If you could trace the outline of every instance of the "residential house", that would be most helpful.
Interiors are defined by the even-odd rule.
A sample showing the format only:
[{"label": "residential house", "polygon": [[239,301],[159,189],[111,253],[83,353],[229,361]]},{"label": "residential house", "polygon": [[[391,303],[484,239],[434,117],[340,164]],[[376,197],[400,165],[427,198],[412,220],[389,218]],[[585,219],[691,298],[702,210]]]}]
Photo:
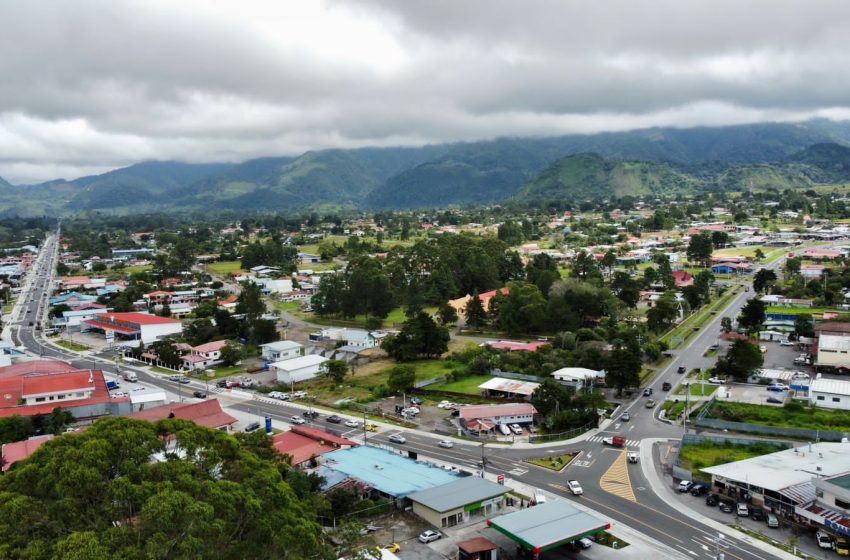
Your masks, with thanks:
[{"label": "residential house", "polygon": [[189,370],[202,370],[217,364],[221,363],[221,353],[223,348],[228,344],[228,340],[219,340],[192,347],[189,354],[182,357],[183,367]]},{"label": "residential house", "polygon": [[482,420],[492,422],[498,425],[515,423],[528,425],[532,423],[534,416],[537,412],[536,408],[530,403],[508,403],[510,404],[490,405],[470,405],[464,406],[459,409],[459,417],[465,423]]},{"label": "residential house", "polygon": [[275,362],[300,357],[303,352],[303,345],[297,342],[289,340],[283,340],[264,344],[260,346],[262,353],[262,358],[267,361]]},{"label": "residential house", "polygon": [[291,458],[290,464],[297,467],[310,462],[314,467],[319,461],[321,456],[340,449],[347,449],[358,446],[357,443],[322,430],[304,426],[293,426],[291,430],[274,435],[272,439],[272,445],[279,453],[287,455]]},{"label": "residential house", "polygon": [[236,418],[223,411],[219,401],[215,397],[197,402],[170,403],[165,405],[141,410],[128,415],[131,418],[153,422],[170,418],[177,418],[191,421],[200,426],[224,431],[228,431],[237,422]]}]

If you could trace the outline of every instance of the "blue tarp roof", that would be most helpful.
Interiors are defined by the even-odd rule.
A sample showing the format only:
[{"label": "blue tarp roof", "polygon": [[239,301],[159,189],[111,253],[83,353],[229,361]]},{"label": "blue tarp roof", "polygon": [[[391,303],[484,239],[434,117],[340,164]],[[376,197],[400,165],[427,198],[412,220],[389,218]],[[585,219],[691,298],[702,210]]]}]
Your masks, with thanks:
[{"label": "blue tarp roof", "polygon": [[403,497],[416,492],[457,480],[458,476],[439,467],[417,462],[399,454],[369,446],[361,446],[353,448],[335,451],[324,455],[325,467],[339,471],[361,481],[386,494],[397,497]]}]

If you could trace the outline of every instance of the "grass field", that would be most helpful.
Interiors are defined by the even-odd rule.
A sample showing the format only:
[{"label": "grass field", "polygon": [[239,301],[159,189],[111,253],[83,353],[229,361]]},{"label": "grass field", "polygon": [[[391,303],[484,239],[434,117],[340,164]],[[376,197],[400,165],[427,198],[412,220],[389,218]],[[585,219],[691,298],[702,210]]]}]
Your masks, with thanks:
[{"label": "grass field", "polygon": [[212,273],[221,276],[229,276],[231,273],[241,271],[241,265],[239,261],[218,261],[220,262],[209,263],[206,268]]},{"label": "grass field", "polygon": [[779,407],[731,402],[717,402],[710,410],[709,417],[730,421],[787,428],[799,428],[817,430],[845,431],[850,429],[850,411],[821,409],[801,405]]},{"label": "grass field", "polygon": [[[704,383],[691,383],[689,389],[690,396],[698,397],[703,396],[709,397],[717,390],[718,386],[714,384]],[[676,390],[675,394],[680,395],[685,395],[685,385],[681,384]]]},{"label": "grass field", "polygon": [[793,315],[808,314],[816,314],[828,312],[833,313],[847,313],[841,310],[833,308],[813,308],[791,307],[771,306],[766,308],[766,313]]},{"label": "grass field", "polygon": [[[352,318],[345,319],[341,318],[320,317],[314,314],[306,313],[295,313],[301,318],[306,321],[322,325],[365,328],[367,315],[358,315]],[[397,307],[391,311],[383,321],[383,327],[398,327],[405,322],[406,318],[403,308]],[[434,307],[427,307],[423,309],[428,313],[434,314],[438,308]]]},{"label": "grass field", "polygon": [[575,454],[566,454],[564,455],[556,455],[540,458],[526,459],[529,463],[558,472],[560,472],[571,460]]},{"label": "grass field", "polygon": [[[681,466],[686,469],[694,471],[699,471],[704,468],[751,458],[775,452],[784,449],[784,447],[765,443],[755,443],[751,445],[742,445],[726,443],[722,444],[706,441],[696,445],[686,445],[681,448],[680,453]],[[706,480],[710,480],[711,476],[703,475]]]},{"label": "grass field", "polygon": [[141,266],[129,266],[119,270],[119,271],[127,274],[131,274],[136,273],[150,271],[154,267],[151,265],[143,265]]},{"label": "grass field", "polygon": [[457,381],[451,381],[428,386],[425,390],[438,392],[443,391],[461,393],[473,396],[479,396],[481,393],[477,386],[493,378],[489,375],[481,375],[479,376],[471,376],[463,378]]},{"label": "grass field", "polygon": [[81,352],[82,351],[90,350],[90,347],[82,344],[67,340],[56,340],[55,342],[57,345],[73,351]]}]

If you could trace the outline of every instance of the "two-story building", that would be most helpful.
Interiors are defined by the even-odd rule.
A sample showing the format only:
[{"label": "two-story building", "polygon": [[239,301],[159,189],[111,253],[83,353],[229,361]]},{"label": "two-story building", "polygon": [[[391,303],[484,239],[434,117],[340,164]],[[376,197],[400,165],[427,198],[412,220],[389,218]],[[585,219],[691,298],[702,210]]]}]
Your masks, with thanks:
[{"label": "two-story building", "polygon": [[222,350],[227,344],[228,340],[219,340],[196,346],[191,348],[190,353],[182,357],[183,368],[190,370],[198,370],[207,368],[217,364],[221,363],[221,354]]},{"label": "two-story building", "polygon": [[273,362],[296,358],[301,356],[303,352],[303,346],[297,342],[289,340],[282,340],[264,344],[260,346],[262,353],[262,359]]}]

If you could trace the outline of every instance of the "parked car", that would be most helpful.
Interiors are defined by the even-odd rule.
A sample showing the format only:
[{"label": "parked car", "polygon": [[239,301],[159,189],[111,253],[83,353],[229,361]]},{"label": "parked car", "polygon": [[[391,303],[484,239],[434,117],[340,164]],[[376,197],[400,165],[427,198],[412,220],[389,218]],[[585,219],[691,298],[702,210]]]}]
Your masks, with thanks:
[{"label": "parked car", "polygon": [[719,498],[717,494],[711,493],[706,496],[706,501],[705,499],[706,506],[712,507],[717,506],[719,502]]},{"label": "parked car", "polygon": [[420,398],[416,397],[412,397],[410,400],[411,404],[416,405],[420,405],[422,404],[422,400]]},{"label": "parked car", "polygon": [[663,382],[662,386],[662,390],[664,391],[668,391],[672,389],[672,384],[669,382]]},{"label": "parked car", "polygon": [[247,432],[252,432],[260,429],[261,425],[260,422],[252,422],[245,427],[244,431]]},{"label": "parked car", "polygon": [[389,436],[388,440],[394,443],[403,444],[407,443],[406,442],[406,438],[400,433],[396,433]]},{"label": "parked car", "polygon": [[592,541],[588,538],[583,538],[576,541],[581,549],[590,549],[592,545]]},{"label": "parked car", "polygon": [[535,434],[537,433],[537,429],[535,425],[532,424],[532,425],[527,426],[528,431],[533,434]]},{"label": "parked car", "polygon": [[442,448],[453,448],[453,442],[449,440],[441,440],[438,442],[438,446]]},{"label": "parked car", "polygon": [[302,399],[307,397],[307,392],[303,391],[296,391],[292,393],[292,398],[295,399]]},{"label": "parked car", "polygon": [[573,495],[583,495],[583,490],[580,484],[577,480],[568,480],[568,487],[570,491]]},{"label": "parked car", "polygon": [[624,412],[621,416],[620,418],[621,422],[629,422],[630,420],[630,413],[626,412]]},{"label": "parked car", "polygon": [[743,517],[748,517],[749,515],[749,509],[747,504],[745,503],[738,503],[737,505],[736,512],[738,516]]},{"label": "parked car", "polygon": [[390,543],[392,544],[382,546],[377,550],[382,550],[380,549],[386,550],[393,553],[396,553],[401,551],[401,546],[397,543]]},{"label": "parked car", "polygon": [[355,428],[359,427],[360,423],[356,420],[350,419],[344,422],[344,425],[351,428]]},{"label": "parked car", "polygon": [[648,387],[644,389],[643,394],[644,397],[648,397],[652,395],[653,393],[653,389]]},{"label": "parked car", "polygon": [[499,429],[500,431],[503,435],[508,436],[512,433],[510,429],[507,424],[499,424]]},{"label": "parked car", "polygon": [[680,365],[677,370],[677,373],[682,374],[686,373],[686,366],[682,365]]},{"label": "parked car", "polygon": [[338,424],[342,422],[342,418],[335,414],[328,417],[327,417],[326,421],[330,423],[333,423]]},{"label": "parked car", "polygon": [[707,494],[709,490],[709,486],[703,483],[696,483],[690,490],[690,494],[693,496],[701,496]]},{"label": "parked car", "polygon": [[193,393],[193,397],[200,399],[206,399],[207,397],[207,393],[203,391],[194,391]]},{"label": "parked car", "polygon": [[712,377],[707,381],[711,384],[724,384],[726,379],[717,377]]},{"label": "parked car", "polygon": [[792,341],[787,340],[784,340],[780,341],[780,346],[789,347],[794,346],[795,343]]},{"label": "parked car", "polygon": [[770,396],[766,400],[766,402],[772,404],[782,404],[783,400],[779,398]]},{"label": "parked car", "polygon": [[429,543],[438,540],[442,537],[442,533],[436,530],[427,530],[420,534],[418,538],[419,542],[424,543]]},{"label": "parked car", "polygon": [[731,502],[720,502],[719,507],[720,511],[721,511],[725,513],[733,513],[735,510]]},{"label": "parked car", "polygon": [[750,518],[756,521],[760,521],[764,520],[765,514],[764,510],[759,508],[753,508],[749,513]]},{"label": "parked car", "polygon": [[780,383],[776,383],[769,385],[767,388],[768,391],[777,392],[782,392],[786,391],[790,388],[788,385]]},{"label": "parked car", "polygon": [[681,480],[678,486],[678,491],[682,493],[685,493],[689,491],[693,485],[693,482],[688,480]]},{"label": "parked car", "polygon": [[767,514],[767,526],[770,528],[779,528],[779,523],[778,519],[776,515],[772,513],[768,513],[770,514]]},{"label": "parked car", "polygon": [[824,549],[833,549],[833,540],[831,536],[827,533],[820,530],[816,532],[816,540],[819,548]]},{"label": "parked car", "polygon": [[762,353],[766,353],[768,350],[766,346],[759,346],[759,351]]},{"label": "parked car", "polygon": [[523,432],[522,427],[515,423],[510,425],[510,428],[515,435],[521,435]]},{"label": "parked car", "polygon": [[842,556],[850,556],[850,541],[848,541],[846,537],[839,535],[834,538],[833,548],[837,555]]},{"label": "parked car", "polygon": [[294,415],[290,417],[290,421],[292,424],[301,425],[306,423],[305,419],[301,417]]}]

